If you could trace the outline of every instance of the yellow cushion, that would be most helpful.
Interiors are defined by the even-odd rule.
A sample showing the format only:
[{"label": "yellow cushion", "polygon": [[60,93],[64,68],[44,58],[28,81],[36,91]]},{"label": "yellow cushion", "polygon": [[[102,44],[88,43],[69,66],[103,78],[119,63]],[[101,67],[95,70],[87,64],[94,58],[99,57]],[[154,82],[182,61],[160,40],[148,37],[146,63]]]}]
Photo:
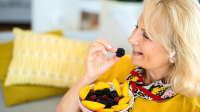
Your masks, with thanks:
[{"label": "yellow cushion", "polygon": [[[13,42],[14,41],[8,41],[10,42],[1,43],[0,46],[0,55],[1,53],[0,58],[0,80],[4,80],[6,78],[7,74],[8,67],[12,58]],[[56,35],[63,36],[62,33],[62,31],[58,30],[56,31],[48,32],[45,34],[52,34]]]},{"label": "yellow cushion", "polygon": [[129,75],[130,71],[134,69],[136,66],[131,63],[131,56],[129,55],[124,55],[118,62],[105,73],[98,78],[96,82],[102,81],[111,82],[112,82],[112,81],[115,77],[119,82],[119,83],[123,82],[128,75]]},{"label": "yellow cushion", "polygon": [[24,85],[20,85],[5,87],[4,82],[5,81],[1,81],[1,86],[2,88],[6,106],[10,106],[22,103],[29,101],[32,101],[45,98],[66,93],[68,90],[68,88],[58,88],[54,87],[40,86]]},{"label": "yellow cushion", "polygon": [[[8,42],[0,44],[0,54],[1,52],[0,59],[0,72],[1,86],[2,88],[6,106],[10,106],[21,103],[34,100],[45,98],[52,96],[63,94],[67,92],[68,88],[61,88],[51,87],[41,86],[23,85],[13,86],[5,87],[4,82],[5,77],[6,79],[7,74],[7,70],[10,62],[12,58],[13,42],[13,41],[9,42]],[[62,32],[60,31],[52,31],[54,32],[49,32],[50,34],[54,34],[62,36]]]},{"label": "yellow cushion", "polygon": [[57,35],[45,34],[37,34],[30,31],[24,31],[16,27],[13,31],[15,36],[13,53],[13,57],[8,70],[7,76],[5,80],[5,85],[7,86],[23,84],[40,85],[52,86],[57,87],[71,87],[77,82],[80,77],[85,71],[86,63],[86,59],[90,45],[89,43],[81,41],[63,38]]}]

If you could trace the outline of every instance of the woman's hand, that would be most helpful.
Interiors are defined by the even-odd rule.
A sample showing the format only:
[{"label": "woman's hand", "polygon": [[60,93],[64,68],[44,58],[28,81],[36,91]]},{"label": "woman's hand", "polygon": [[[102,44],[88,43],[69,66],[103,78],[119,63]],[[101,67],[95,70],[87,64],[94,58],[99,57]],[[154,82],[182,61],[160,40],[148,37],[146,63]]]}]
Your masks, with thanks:
[{"label": "woman's hand", "polygon": [[106,57],[107,52],[111,52],[114,53],[118,50],[117,49],[111,46],[110,43],[102,39],[97,39],[97,40],[93,42],[90,49],[89,48],[89,52],[87,58],[86,71],[84,75],[84,77],[85,77],[92,82],[94,82],[98,77],[104,73],[111,67],[119,60],[121,59],[115,55],[111,58],[110,59],[106,58]]}]

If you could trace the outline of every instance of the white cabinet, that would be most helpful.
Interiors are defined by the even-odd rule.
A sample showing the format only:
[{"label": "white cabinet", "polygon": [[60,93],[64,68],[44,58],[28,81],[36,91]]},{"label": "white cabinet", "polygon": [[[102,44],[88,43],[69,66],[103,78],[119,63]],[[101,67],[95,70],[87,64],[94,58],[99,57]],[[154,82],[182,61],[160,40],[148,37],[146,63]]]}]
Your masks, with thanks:
[{"label": "white cabinet", "polygon": [[61,29],[71,31],[75,31],[80,29],[80,21],[81,17],[80,12],[80,0],[32,0],[32,18],[31,22],[32,26],[32,30],[36,32],[43,32],[52,30]]}]

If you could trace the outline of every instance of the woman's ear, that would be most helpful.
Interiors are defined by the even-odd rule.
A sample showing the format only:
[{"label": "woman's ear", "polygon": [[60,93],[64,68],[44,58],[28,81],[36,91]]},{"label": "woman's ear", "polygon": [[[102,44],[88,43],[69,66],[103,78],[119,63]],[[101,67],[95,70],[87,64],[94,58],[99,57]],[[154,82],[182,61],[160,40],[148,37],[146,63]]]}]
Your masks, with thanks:
[{"label": "woman's ear", "polygon": [[176,61],[175,57],[173,57],[169,59],[170,64],[171,63],[175,63]]},{"label": "woman's ear", "polygon": [[176,56],[177,58],[176,53],[174,49],[173,52],[170,53],[170,57],[169,62],[171,63],[175,63],[176,61]]}]

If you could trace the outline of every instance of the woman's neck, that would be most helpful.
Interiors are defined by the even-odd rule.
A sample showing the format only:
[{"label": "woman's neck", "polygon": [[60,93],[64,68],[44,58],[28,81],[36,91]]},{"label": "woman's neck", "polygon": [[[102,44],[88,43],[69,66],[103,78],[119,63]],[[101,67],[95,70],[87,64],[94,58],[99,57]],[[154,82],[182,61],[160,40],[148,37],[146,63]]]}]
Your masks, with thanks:
[{"label": "woman's neck", "polygon": [[153,82],[158,81],[164,78],[169,70],[169,67],[162,67],[162,68],[154,70],[147,70],[145,69],[143,73],[143,76],[145,76],[144,79],[144,83],[149,84],[151,84]]}]

